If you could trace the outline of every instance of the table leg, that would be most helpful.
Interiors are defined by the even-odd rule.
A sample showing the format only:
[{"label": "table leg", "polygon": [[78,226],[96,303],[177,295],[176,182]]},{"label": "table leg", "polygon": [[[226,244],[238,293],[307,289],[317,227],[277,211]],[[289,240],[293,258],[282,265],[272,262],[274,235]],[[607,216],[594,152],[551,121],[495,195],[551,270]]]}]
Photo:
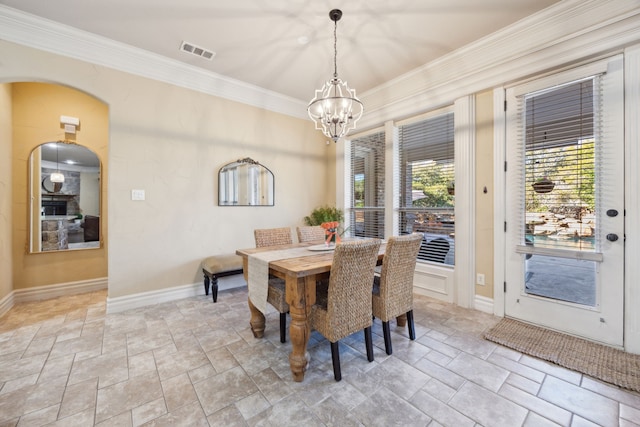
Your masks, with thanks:
[{"label": "table leg", "polygon": [[407,320],[406,313],[396,317],[397,325],[399,327],[404,327],[406,324]]},{"label": "table leg", "polygon": [[248,303],[251,314],[250,323],[251,329],[255,338],[263,338],[264,334],[265,326],[265,318],[263,313],[253,305],[250,299],[248,297]]},{"label": "table leg", "polygon": [[311,311],[311,306],[315,303],[316,291],[316,276],[309,276],[302,278],[298,278],[294,276],[287,276],[286,281],[286,300],[290,307],[291,322],[290,323],[290,337],[292,344],[292,349],[289,359],[293,380],[300,383],[304,378],[304,374],[308,364],[307,345],[310,335],[310,330],[309,315]]},{"label": "table leg", "polygon": [[[248,297],[248,304],[250,311],[251,315],[250,322],[251,329],[255,338],[263,338],[264,334],[265,326],[265,319],[264,314],[253,305]],[[248,259],[245,255],[243,258],[243,274],[244,278],[248,283]]]}]

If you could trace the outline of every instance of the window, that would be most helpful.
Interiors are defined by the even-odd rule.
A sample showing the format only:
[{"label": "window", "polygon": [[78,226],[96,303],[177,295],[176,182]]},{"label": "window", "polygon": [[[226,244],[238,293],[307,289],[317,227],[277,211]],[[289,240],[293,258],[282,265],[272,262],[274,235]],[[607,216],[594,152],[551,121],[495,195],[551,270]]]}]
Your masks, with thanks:
[{"label": "window", "polygon": [[[601,256],[599,252],[597,201],[601,199],[599,182],[602,178],[602,171],[597,166],[602,164],[602,92],[601,77],[598,75],[526,94],[518,98],[519,138],[521,160],[524,167],[521,175],[523,188],[520,207],[521,229],[519,235],[519,252],[526,254],[524,277],[526,293],[593,307],[597,306],[596,268]],[[580,284],[576,293],[567,291],[576,278]],[[561,274],[557,270],[556,265],[562,265]]]},{"label": "window", "polygon": [[399,205],[399,234],[407,234],[413,232],[422,232],[425,237],[418,256],[419,260],[448,264],[453,265],[455,222],[454,210],[455,202],[454,136],[454,113],[446,113],[399,127],[400,198]]},{"label": "window", "polygon": [[601,97],[597,92],[596,77],[595,77],[524,95],[519,106],[525,110],[518,114],[523,123],[525,150],[524,162],[525,198],[525,242],[532,244],[535,239],[535,246],[593,251],[594,245],[596,187],[594,182],[596,159],[595,140],[600,128],[600,115],[594,115],[594,105]]},{"label": "window", "polygon": [[353,139],[351,143],[351,204],[349,208],[350,222],[351,226],[347,233],[351,236],[377,238],[384,238],[384,206],[385,184],[385,136],[384,131],[367,136]]}]

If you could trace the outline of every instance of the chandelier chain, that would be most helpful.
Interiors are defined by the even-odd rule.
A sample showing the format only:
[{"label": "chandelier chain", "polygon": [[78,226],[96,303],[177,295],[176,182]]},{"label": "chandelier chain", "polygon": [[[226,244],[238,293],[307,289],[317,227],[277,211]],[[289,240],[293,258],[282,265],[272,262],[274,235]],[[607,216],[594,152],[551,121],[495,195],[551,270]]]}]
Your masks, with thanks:
[{"label": "chandelier chain", "polygon": [[336,79],[338,75],[337,72],[337,21],[338,20],[334,21],[334,76]]}]

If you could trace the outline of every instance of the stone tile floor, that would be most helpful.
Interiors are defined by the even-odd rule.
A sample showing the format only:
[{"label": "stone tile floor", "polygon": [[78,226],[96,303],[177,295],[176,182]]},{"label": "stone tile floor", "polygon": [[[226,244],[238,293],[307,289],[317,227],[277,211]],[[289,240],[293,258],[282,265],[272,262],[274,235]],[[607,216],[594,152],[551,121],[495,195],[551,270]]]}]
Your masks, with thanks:
[{"label": "stone tile floor", "polygon": [[499,321],[495,316],[461,308],[421,296],[415,296],[416,341],[409,341],[406,330],[392,326],[393,356],[385,355],[380,321],[374,323],[375,362],[367,363],[362,332],[341,342],[343,381],[336,383],[333,378],[329,343],[314,332],[309,343],[311,362],[303,383],[292,382],[288,362],[289,344],[279,343],[278,316],[274,310],[267,315],[267,333],[263,340],[254,339],[248,326],[247,287],[220,292],[216,305],[208,297],[200,296],[109,315],[105,314],[106,291],[17,305],[0,320],[0,427],[9,426],[319,426],[576,426],[640,426],[640,395],[611,386],[575,372],[532,358],[481,339],[482,332]]}]

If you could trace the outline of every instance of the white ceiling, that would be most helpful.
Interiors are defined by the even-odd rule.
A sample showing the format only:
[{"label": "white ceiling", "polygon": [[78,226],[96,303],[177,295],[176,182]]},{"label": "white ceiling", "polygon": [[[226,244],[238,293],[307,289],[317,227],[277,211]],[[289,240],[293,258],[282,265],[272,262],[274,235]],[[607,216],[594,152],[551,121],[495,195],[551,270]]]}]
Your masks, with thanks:
[{"label": "white ceiling", "polygon": [[[551,5],[560,0],[356,0],[341,3],[316,0],[239,0],[231,1],[209,0],[55,0],[0,0],[1,4],[167,57],[306,102],[312,98],[315,90],[333,75],[333,23],[329,18],[329,10],[336,8],[343,10],[343,18],[337,23],[338,73],[359,95]],[[211,62],[179,50],[183,40],[212,51],[217,54]]]},{"label": "white ceiling", "polygon": [[[51,142],[42,145],[41,156],[42,160],[54,163],[63,164],[61,169],[84,168],[95,168],[100,167],[100,161],[95,153],[91,150],[83,146],[74,144],[56,143]],[[74,165],[73,167],[63,165],[68,165]]]}]

